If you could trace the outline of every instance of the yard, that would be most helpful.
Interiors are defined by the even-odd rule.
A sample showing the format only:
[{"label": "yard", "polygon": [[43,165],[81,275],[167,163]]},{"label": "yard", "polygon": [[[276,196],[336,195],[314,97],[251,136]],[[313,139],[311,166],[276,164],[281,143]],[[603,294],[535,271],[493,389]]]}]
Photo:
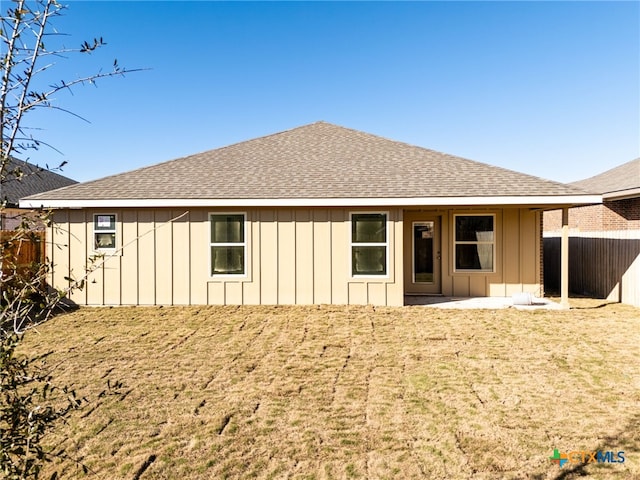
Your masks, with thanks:
[{"label": "yard", "polygon": [[[57,466],[62,478],[147,479],[299,478],[310,479],[512,478],[567,479],[589,474],[596,478],[640,478],[640,314],[634,307],[582,301],[571,311],[462,310],[448,311],[420,307],[388,308],[324,306],[310,307],[156,307],[86,308],[58,317],[28,336],[23,348],[39,353],[55,370],[56,382],[70,384],[91,400],[48,440],[94,472],[86,476],[74,461]],[[624,463],[601,463],[569,462],[561,468],[549,460],[554,452],[624,452]]]}]

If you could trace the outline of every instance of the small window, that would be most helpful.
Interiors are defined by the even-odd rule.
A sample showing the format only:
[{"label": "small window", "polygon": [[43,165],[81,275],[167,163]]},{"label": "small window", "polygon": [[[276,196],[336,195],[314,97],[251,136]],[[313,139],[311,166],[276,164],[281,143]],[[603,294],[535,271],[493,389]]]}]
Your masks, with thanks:
[{"label": "small window", "polygon": [[495,215],[455,215],[454,225],[455,231],[454,243],[455,271],[470,271],[493,272],[494,268],[495,234]]},{"label": "small window", "polygon": [[210,221],[211,275],[244,275],[246,268],[245,264],[246,256],[245,227],[245,214],[210,214]]},{"label": "small window", "polygon": [[355,213],[351,215],[351,267],[353,276],[387,275],[388,242],[387,239],[387,215],[383,213]]},{"label": "small window", "polygon": [[94,214],[94,249],[99,251],[110,250],[116,250],[116,214]]}]

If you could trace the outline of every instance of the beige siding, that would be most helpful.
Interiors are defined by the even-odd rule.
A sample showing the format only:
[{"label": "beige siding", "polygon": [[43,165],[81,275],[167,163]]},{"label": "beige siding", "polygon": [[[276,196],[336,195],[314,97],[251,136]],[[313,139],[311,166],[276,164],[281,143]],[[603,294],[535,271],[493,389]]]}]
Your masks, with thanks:
[{"label": "beige siding", "polygon": [[348,303],[358,305],[366,305],[368,302],[368,294],[367,296],[368,284],[366,283],[348,283]]},{"label": "beige siding", "polygon": [[223,303],[224,296],[212,296],[209,291],[208,284],[205,279],[209,278],[209,232],[208,215],[206,210],[190,210],[190,255],[191,277],[190,282],[191,304],[214,304],[213,299],[218,303]]},{"label": "beige siding", "polygon": [[[67,275],[76,280],[84,277],[88,258],[85,247],[86,242],[88,225],[85,219],[85,212],[81,211],[73,210],[68,212],[68,220],[67,229],[68,235],[66,239],[61,239],[56,247],[60,254],[58,258],[63,256],[68,257],[66,261],[70,268],[70,275],[64,272],[65,277]],[[87,278],[86,287],[82,290],[76,290],[72,292],[70,299],[79,304],[83,304],[87,303],[88,292],[90,283]],[[64,252],[64,245],[69,245],[69,252]],[[61,278],[61,284],[65,284],[64,280]]]},{"label": "beige siding", "polygon": [[[441,291],[443,295],[460,297],[473,296],[507,296],[524,291],[536,294],[541,294],[540,279],[540,214],[528,208],[444,208],[437,210],[406,210],[405,215],[412,220],[419,220],[423,217],[430,218],[436,217],[440,219],[441,277]],[[458,214],[480,214],[495,215],[495,245],[494,272],[456,272],[454,268],[454,216]],[[411,260],[405,261],[405,268],[411,267]],[[412,255],[409,250],[405,255]]]},{"label": "beige siding", "polygon": [[249,212],[248,216],[250,232],[247,235],[250,242],[247,252],[250,256],[248,260],[248,265],[253,265],[248,273],[250,281],[243,283],[243,298],[244,304],[248,304],[257,305],[261,304],[261,266],[262,258],[260,254],[261,224],[258,218],[254,212]]},{"label": "beige siding", "polygon": [[469,276],[469,296],[475,297],[480,296],[487,296],[487,276]]},{"label": "beige siding", "polygon": [[138,214],[138,231],[139,237],[137,242],[138,246],[139,273],[138,278],[138,300],[141,305],[151,305],[156,303],[156,271],[158,267],[157,260],[162,260],[157,258],[155,249],[156,245],[154,228],[155,226],[153,210],[141,210]]},{"label": "beige siding", "polygon": [[[94,237],[93,228],[93,215],[89,215],[83,219],[79,218],[85,213],[78,210],[78,235],[84,235],[83,240],[84,252],[85,258],[95,257],[95,261],[102,264],[101,268],[94,270],[90,270],[87,280],[85,291],[88,305],[100,305],[104,304],[104,282],[105,270],[109,268],[113,268],[113,264],[118,260],[116,258],[110,259],[108,262],[104,259],[95,256],[95,252],[93,246]],[[80,266],[81,258],[72,257],[73,260],[78,262],[78,268],[83,268]],[[84,224],[79,223],[84,220]]]},{"label": "beige siding", "polygon": [[207,283],[207,303],[213,305],[224,305],[226,300],[225,283]]},{"label": "beige siding", "polygon": [[277,238],[275,247],[278,251],[277,299],[277,303],[281,305],[288,304],[295,304],[296,300],[296,232],[292,210],[279,210],[277,213]]},{"label": "beige siding", "polygon": [[[386,300],[385,305],[398,306],[404,305],[404,294],[403,265],[404,261],[403,257],[404,253],[403,248],[403,219],[404,213],[403,209],[397,209],[391,212],[391,221],[393,225],[391,229],[390,248],[391,255],[390,264],[391,269],[389,282],[378,284],[373,284],[372,289],[372,294],[378,295],[378,289],[384,287],[384,291]],[[381,287],[376,286],[381,284]]]},{"label": "beige siding", "polygon": [[348,218],[349,212],[345,210],[335,209],[330,211],[331,241],[332,241],[330,262],[332,275],[331,277],[332,299],[332,303],[337,304],[349,304],[348,280],[349,274],[349,246]]},{"label": "beige siding", "polygon": [[224,296],[225,300],[225,304],[230,305],[239,305],[243,304],[243,292],[242,283],[238,282],[227,282],[224,284],[225,288],[225,294]]},{"label": "beige siding", "polygon": [[367,304],[372,304],[374,303],[386,305],[388,304],[387,291],[386,285],[391,285],[391,283],[387,284],[381,282],[378,283],[371,282],[367,284]]},{"label": "beige siding", "polygon": [[332,304],[331,287],[331,280],[332,276],[331,259],[332,244],[331,233],[331,225],[329,221],[329,212],[326,210],[312,210],[314,243],[313,244],[313,303],[320,304]]},{"label": "beige siding", "polygon": [[507,296],[522,292],[521,269],[521,264],[520,260],[523,246],[517,237],[520,230],[521,220],[520,211],[516,209],[507,209],[503,215],[504,226],[503,231],[503,257],[504,271],[503,275],[504,289],[504,295]]},{"label": "beige siding", "polygon": [[261,288],[261,304],[278,304],[278,256],[279,252],[278,245],[278,227],[275,211],[261,211],[259,219],[261,232],[260,241],[254,248],[256,249],[260,259],[260,274],[259,281]]},{"label": "beige siding", "polygon": [[451,274],[453,262],[453,251],[451,243],[452,236],[450,233],[452,219],[446,210],[440,215],[441,223],[441,275],[442,295],[452,296],[456,290],[454,282],[454,278]]},{"label": "beige siding", "polygon": [[[72,299],[78,303],[100,304],[353,304],[402,305],[404,301],[404,268],[412,263],[406,261],[403,246],[403,219],[406,211],[408,218],[417,218],[418,213],[400,208],[377,209],[317,208],[273,208],[237,209],[246,215],[247,275],[235,277],[211,277],[210,272],[210,232],[209,215],[217,210],[196,208],[176,220],[185,211],[173,209],[72,210],[56,212],[59,229],[52,231],[54,241],[63,248],[50,248],[49,253],[56,266],[52,282],[58,286],[64,286],[64,277],[71,269],[77,277],[85,271],[86,259],[93,254],[93,214],[114,212],[117,216],[117,242],[123,249],[105,261],[104,265],[89,275],[86,289],[73,294]],[[527,209],[442,209],[428,211],[439,219],[441,254],[441,294],[463,296],[507,295],[525,290],[536,293],[539,288],[539,214]],[[453,214],[458,213],[481,213],[496,214],[495,273],[453,272]],[[350,212],[388,212],[388,271],[385,277],[352,277],[350,270]],[[230,213],[227,208],[219,213]]]},{"label": "beige siding", "polygon": [[[476,296],[504,296],[504,287],[502,265],[502,260],[506,252],[502,250],[506,242],[502,241],[503,229],[503,217],[501,209],[484,209],[447,209],[441,213],[442,288],[442,294],[459,297]],[[480,214],[495,215],[495,241],[494,272],[456,272],[454,266],[454,216],[459,214]]]},{"label": "beige siding", "polygon": [[[172,273],[172,304],[185,305],[189,304],[190,294],[190,254],[191,242],[190,244],[189,214],[170,224],[172,239],[172,244],[173,248],[171,253]],[[171,218],[176,218],[185,212],[180,211],[173,211]]]},{"label": "beige siding", "polygon": [[125,305],[134,305],[138,304],[138,263],[138,245],[136,241],[138,235],[137,210],[124,210],[120,216],[121,223],[122,255],[125,261],[121,262],[121,302]]},{"label": "beige siding", "polygon": [[157,210],[154,216],[154,226],[156,229],[153,236],[155,241],[154,249],[155,253],[155,303],[160,304],[168,305],[173,303],[172,281],[173,267],[172,225],[168,222],[171,218],[171,210]]},{"label": "beige siding", "polygon": [[102,286],[103,298],[102,303],[110,305],[119,304],[121,303],[121,265],[120,266],[121,257],[117,256],[111,261],[105,264]]},{"label": "beige siding", "polygon": [[462,276],[453,276],[453,290],[452,295],[457,296],[466,297],[470,296],[470,281],[469,276],[466,275]]},{"label": "beige siding", "polygon": [[521,269],[522,291],[542,295],[542,290],[540,287],[540,263],[539,259],[540,245],[540,226],[539,217],[540,213],[529,210],[522,209],[520,212],[520,229],[521,261],[522,265]]},{"label": "beige siding", "polygon": [[[69,249],[67,243],[69,239],[69,232],[68,211],[58,212],[57,219],[57,223],[48,229],[46,236],[46,257],[53,266],[56,271],[69,272]],[[46,280],[50,284],[54,284],[55,272],[50,270]],[[58,284],[61,289],[67,286],[67,282]]]},{"label": "beige siding", "polygon": [[311,221],[311,212],[306,210],[296,211],[295,218],[295,264],[296,268],[295,275],[296,283],[295,288],[296,294],[295,303],[300,304],[314,304],[314,257],[313,224]]}]

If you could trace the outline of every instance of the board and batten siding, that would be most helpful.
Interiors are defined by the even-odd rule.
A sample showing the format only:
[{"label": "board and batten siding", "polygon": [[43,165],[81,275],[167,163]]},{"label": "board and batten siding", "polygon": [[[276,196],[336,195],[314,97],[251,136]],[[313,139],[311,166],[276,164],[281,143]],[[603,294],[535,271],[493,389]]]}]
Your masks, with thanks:
[{"label": "board and batten siding", "polygon": [[[90,259],[95,253],[93,246],[93,219],[95,214],[116,214],[117,245],[122,250],[107,258],[102,266],[89,273],[84,289],[74,291],[70,296],[71,301],[85,305],[157,305],[218,304],[349,304],[403,305],[402,260],[402,209],[384,209],[388,214],[389,268],[387,277],[352,278],[350,274],[350,209],[237,209],[238,213],[246,213],[247,276],[221,279],[210,276],[209,213],[233,213],[233,209],[65,209],[55,212],[48,255],[54,265],[51,281],[55,287],[64,288],[69,284],[65,277],[80,278],[90,266]],[[357,209],[357,211],[381,211],[372,209]]]},{"label": "board and batten siding", "polygon": [[[527,292],[542,297],[541,247],[542,243],[541,212],[527,208],[505,208],[497,207],[481,208],[407,209],[404,213],[405,224],[404,235],[410,239],[412,222],[428,218],[438,218],[440,227],[441,269],[441,293],[446,296],[465,297],[483,296],[498,297],[509,297],[516,293]],[[484,215],[495,215],[495,264],[493,272],[456,272],[454,268],[453,240],[454,236],[454,215]],[[411,251],[406,252],[405,268],[411,268]],[[411,240],[405,243],[405,248],[411,249]]]},{"label": "board and batten siding", "polygon": [[[84,209],[55,211],[47,253],[54,266],[50,283],[60,289],[69,285],[65,277],[79,278],[83,276],[93,255],[93,219],[95,214],[115,214],[118,252],[89,274],[84,289],[73,291],[70,300],[82,305],[297,304],[365,304],[399,306],[404,304],[404,268],[410,268],[411,250],[403,251],[403,237],[411,234],[411,222],[426,217],[439,219],[441,252],[441,294],[448,296],[510,296],[524,291],[542,296],[540,259],[541,241],[540,212],[527,208],[503,208],[497,207],[420,209],[400,208],[351,208],[145,209]],[[350,270],[350,214],[355,212],[386,212],[388,216],[388,275],[379,277],[352,277]],[[495,267],[493,272],[455,272],[453,264],[454,214],[495,214]],[[247,272],[245,276],[218,278],[210,276],[210,213],[246,213]]]}]

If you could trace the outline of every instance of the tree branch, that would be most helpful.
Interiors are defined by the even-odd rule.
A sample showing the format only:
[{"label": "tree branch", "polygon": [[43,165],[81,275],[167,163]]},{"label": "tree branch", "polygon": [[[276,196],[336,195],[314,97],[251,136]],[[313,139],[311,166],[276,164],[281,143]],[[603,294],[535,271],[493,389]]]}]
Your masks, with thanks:
[{"label": "tree branch", "polygon": [[[13,34],[9,38],[8,47],[7,52],[3,60],[3,68],[2,85],[0,91],[0,176],[3,174],[11,151],[8,147],[5,148],[4,128],[5,122],[5,114],[10,76],[12,71],[13,61],[13,54],[18,36],[15,34],[19,29],[21,21],[20,16],[16,15],[14,19],[14,24],[12,30]],[[17,8],[21,10],[24,6],[24,0],[19,0]]]},{"label": "tree branch", "polygon": [[19,105],[18,112],[16,116],[15,123],[13,127],[7,148],[7,155],[12,151],[12,146],[14,142],[14,138],[18,131],[19,125],[23,116],[25,111],[22,107],[23,106],[28,92],[28,88],[31,81],[33,72],[37,61],[39,53],[42,47],[42,40],[47,22],[49,18],[49,13],[52,2],[47,0],[42,17],[42,21],[38,21],[40,16],[34,15],[34,22],[38,22],[39,27],[36,36],[36,40],[31,55],[25,75],[25,79],[23,88],[18,105]]}]

